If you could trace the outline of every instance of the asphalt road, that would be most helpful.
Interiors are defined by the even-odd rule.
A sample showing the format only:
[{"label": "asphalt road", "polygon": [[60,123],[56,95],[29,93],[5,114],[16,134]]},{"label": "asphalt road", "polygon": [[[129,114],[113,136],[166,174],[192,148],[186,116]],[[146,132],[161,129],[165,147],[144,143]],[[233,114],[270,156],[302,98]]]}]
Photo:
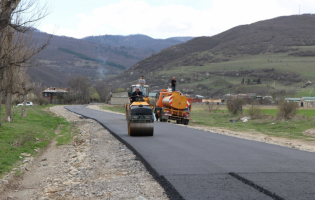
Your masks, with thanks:
[{"label": "asphalt road", "polygon": [[159,122],[154,123],[154,137],[130,137],[127,133],[127,124],[124,116],[85,108],[82,106],[67,106],[66,108],[77,113],[97,120],[128,143],[156,170],[159,175],[164,176],[183,197],[188,200],[225,199],[223,200],[253,199],[257,200],[264,199],[279,199],[294,200],[315,199],[315,154],[279,146],[253,141],[202,131],[167,123]]}]

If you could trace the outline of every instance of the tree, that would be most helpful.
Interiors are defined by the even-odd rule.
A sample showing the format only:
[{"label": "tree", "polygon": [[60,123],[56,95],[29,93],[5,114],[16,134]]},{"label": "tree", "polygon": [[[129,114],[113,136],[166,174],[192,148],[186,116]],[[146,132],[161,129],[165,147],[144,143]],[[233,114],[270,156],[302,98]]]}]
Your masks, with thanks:
[{"label": "tree", "polygon": [[[34,55],[38,54],[42,50],[48,45],[51,38],[50,35],[47,40],[40,44],[33,40],[32,35],[36,22],[46,16],[46,9],[44,9],[34,2],[35,0],[26,1],[16,0],[1,0],[0,3],[0,70],[0,91],[3,91],[2,83],[4,79],[10,80],[6,88],[7,99],[6,108],[6,115],[5,119],[9,120],[11,113],[11,98],[13,91],[13,86],[12,82],[15,69],[23,64],[34,61]],[[1,125],[1,114],[0,116],[0,127]],[[1,100],[1,93],[0,95],[0,102]],[[1,103],[0,105],[0,111],[1,109]]]},{"label": "tree", "polygon": [[69,92],[72,97],[72,100],[81,103],[89,103],[90,97],[90,91],[91,83],[88,77],[80,75],[75,75],[69,78],[67,82],[70,87],[70,91]]},{"label": "tree", "polygon": [[231,100],[227,102],[226,107],[227,105],[228,110],[232,115],[241,114],[243,113],[243,107],[244,103],[245,103],[243,99],[236,98],[232,98]]},{"label": "tree", "polygon": [[100,97],[95,88],[91,87],[90,90],[90,100],[93,101],[99,102],[100,101]]},{"label": "tree", "polygon": [[257,84],[261,84],[261,79],[259,77],[257,80]]},{"label": "tree", "polygon": [[94,88],[95,88],[100,97],[100,101],[105,102],[106,102],[107,99],[106,99],[109,93],[109,83],[106,83],[105,80],[100,80],[102,81],[97,81],[95,84]]},{"label": "tree", "polygon": [[126,90],[123,88],[119,88],[118,87],[117,92],[124,92]]},{"label": "tree", "polygon": [[26,117],[26,108],[27,96],[29,92],[36,89],[36,88],[40,88],[40,84],[38,83],[33,83],[29,81],[29,77],[26,73],[27,68],[25,67],[21,67],[20,66],[18,75],[19,79],[19,83],[20,83],[17,87],[16,93],[18,93],[21,97],[22,95],[23,103],[21,117]]},{"label": "tree", "polygon": [[8,26],[12,25],[11,22],[12,16],[14,12],[19,4],[21,0],[1,0],[0,3],[0,10],[1,8],[0,15],[0,31],[1,31]]},{"label": "tree", "polygon": [[244,78],[242,78],[241,84],[244,84]]}]

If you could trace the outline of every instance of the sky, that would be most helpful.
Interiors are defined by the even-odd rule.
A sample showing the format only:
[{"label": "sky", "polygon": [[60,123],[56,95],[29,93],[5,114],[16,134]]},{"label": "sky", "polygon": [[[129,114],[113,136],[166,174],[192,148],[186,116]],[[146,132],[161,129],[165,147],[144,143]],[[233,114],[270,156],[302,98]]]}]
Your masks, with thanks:
[{"label": "sky", "polygon": [[163,39],[171,37],[190,36],[196,37],[201,36],[212,36],[220,33],[239,25],[248,24],[281,16],[295,15],[309,13],[315,13],[315,0],[87,0],[39,0],[42,5],[46,4],[50,14],[42,20],[37,27],[39,30],[57,35],[77,38],[81,38],[89,36],[108,35],[119,35],[142,34],[158,39]]}]

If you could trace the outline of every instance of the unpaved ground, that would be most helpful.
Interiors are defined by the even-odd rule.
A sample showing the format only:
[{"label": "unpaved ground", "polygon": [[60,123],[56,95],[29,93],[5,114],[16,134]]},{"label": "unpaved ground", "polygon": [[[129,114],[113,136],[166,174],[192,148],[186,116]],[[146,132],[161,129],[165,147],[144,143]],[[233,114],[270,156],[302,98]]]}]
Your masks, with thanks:
[{"label": "unpaved ground", "polygon": [[26,170],[22,176],[0,181],[2,183],[6,182],[6,188],[0,196],[0,199],[29,200],[33,199],[46,200],[54,199],[59,200],[75,200],[96,199],[129,200],[136,199],[140,200],[149,199],[168,199],[162,187],[156,182],[136,156],[99,124],[93,120],[84,118],[68,111],[61,106],[51,108],[52,112],[64,117],[75,126],[79,129],[80,133],[76,136],[71,144],[57,147],[54,141],[34,159],[28,159],[33,160],[22,166]]},{"label": "unpaved ground", "polygon": [[[222,128],[204,126],[200,125],[196,125],[192,126],[189,125],[185,127],[187,127],[191,128],[219,134],[227,135],[240,138],[251,140],[268,143],[287,147],[302,150],[304,151],[315,152],[315,141],[309,141],[294,139],[290,139],[264,135],[264,134],[253,131],[251,132],[247,132],[241,131],[243,132],[234,131]],[[305,131],[304,134],[307,135],[315,136],[315,127],[314,129],[310,129]],[[97,105],[89,105],[88,108],[93,109],[100,110],[105,111]],[[111,111],[106,111],[107,112],[113,112]],[[184,125],[178,125],[181,126],[186,126]],[[116,114],[120,114],[122,113],[118,113]],[[204,107],[201,108],[204,109]]]}]

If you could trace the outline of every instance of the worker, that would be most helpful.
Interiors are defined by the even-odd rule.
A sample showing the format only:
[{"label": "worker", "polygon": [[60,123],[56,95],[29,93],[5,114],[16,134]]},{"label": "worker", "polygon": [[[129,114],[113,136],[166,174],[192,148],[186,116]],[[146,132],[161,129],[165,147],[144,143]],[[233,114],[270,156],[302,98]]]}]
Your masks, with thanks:
[{"label": "worker", "polygon": [[145,82],[146,84],[143,74],[142,77],[139,81],[140,87],[140,91],[143,92],[144,96],[145,94],[144,88]]},{"label": "worker", "polygon": [[174,76],[171,82],[172,87],[172,91],[175,91],[176,89],[176,81]]},{"label": "worker", "polygon": [[141,92],[139,87],[137,86],[136,85],[136,89],[131,95],[130,101],[131,103],[137,100],[135,99],[138,97],[143,97],[143,93]]}]

